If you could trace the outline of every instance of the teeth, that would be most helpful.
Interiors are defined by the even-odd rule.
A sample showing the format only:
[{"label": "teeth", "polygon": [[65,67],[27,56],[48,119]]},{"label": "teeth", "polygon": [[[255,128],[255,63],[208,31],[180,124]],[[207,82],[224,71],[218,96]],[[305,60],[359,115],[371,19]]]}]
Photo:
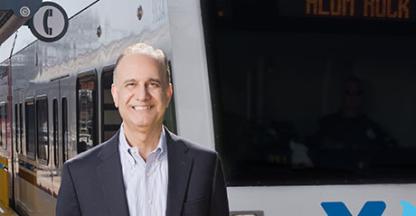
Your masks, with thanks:
[{"label": "teeth", "polygon": [[150,108],[150,106],[133,106],[131,107],[135,110],[149,110]]}]

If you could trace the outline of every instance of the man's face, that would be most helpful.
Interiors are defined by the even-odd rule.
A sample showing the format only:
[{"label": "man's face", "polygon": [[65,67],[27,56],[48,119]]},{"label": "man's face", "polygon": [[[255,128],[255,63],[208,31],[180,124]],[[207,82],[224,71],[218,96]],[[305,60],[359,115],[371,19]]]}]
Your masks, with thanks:
[{"label": "man's face", "polygon": [[172,87],[165,75],[160,72],[157,62],[150,57],[138,54],[133,54],[122,57],[116,69],[117,71],[114,83],[111,90],[115,106],[117,107],[125,125],[131,129],[141,129],[157,127],[161,126],[163,122],[163,117],[172,95]]},{"label": "man's face", "polygon": [[362,103],[362,92],[361,88],[358,83],[354,82],[348,82],[346,86],[345,99],[345,103],[346,109],[354,111],[356,111],[361,107]]}]

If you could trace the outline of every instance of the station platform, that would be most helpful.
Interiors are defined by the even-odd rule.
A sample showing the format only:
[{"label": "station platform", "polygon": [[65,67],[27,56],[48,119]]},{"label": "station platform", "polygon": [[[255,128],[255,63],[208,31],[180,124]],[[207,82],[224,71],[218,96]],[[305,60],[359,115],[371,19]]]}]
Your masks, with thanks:
[{"label": "station platform", "polygon": [[14,211],[8,207],[2,205],[2,203],[0,203],[0,216],[18,216],[18,214]]}]

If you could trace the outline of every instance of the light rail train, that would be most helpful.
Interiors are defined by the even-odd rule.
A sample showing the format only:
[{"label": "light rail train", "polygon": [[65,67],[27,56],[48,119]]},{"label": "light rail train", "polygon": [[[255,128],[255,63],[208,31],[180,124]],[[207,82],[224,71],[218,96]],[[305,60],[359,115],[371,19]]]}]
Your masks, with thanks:
[{"label": "light rail train", "polygon": [[[403,202],[416,204],[416,37],[415,2],[411,0],[372,1],[350,0],[280,0],[262,1],[240,0],[97,0],[71,17],[67,33],[58,41],[49,43],[36,40],[20,50],[14,50],[12,57],[0,60],[0,202],[6,203],[23,215],[38,216],[54,215],[61,171],[64,162],[108,139],[118,130],[121,122],[118,112],[113,105],[110,90],[115,61],[122,50],[133,43],[145,42],[164,50],[169,60],[174,88],[174,96],[165,120],[167,127],[180,135],[218,152],[222,159],[226,180],[231,214],[261,216],[290,215],[296,216],[311,215],[357,215],[368,208],[393,216],[404,215]],[[330,208],[339,205],[346,208]]]}]

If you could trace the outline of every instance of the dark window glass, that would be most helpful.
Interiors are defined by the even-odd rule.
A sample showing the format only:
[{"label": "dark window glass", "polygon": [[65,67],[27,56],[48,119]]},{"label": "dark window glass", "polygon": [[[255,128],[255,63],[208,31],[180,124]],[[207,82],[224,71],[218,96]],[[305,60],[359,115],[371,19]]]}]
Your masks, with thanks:
[{"label": "dark window glass", "polygon": [[[202,1],[206,32],[210,79],[213,102],[216,139],[216,147],[223,160],[226,178],[229,185],[260,185],[395,182],[416,182],[416,136],[416,120],[414,116],[416,93],[415,55],[416,43],[413,31],[416,24],[411,20],[378,20],[363,18],[318,17],[302,15],[305,11],[304,5],[291,0],[267,1],[231,0]],[[298,8],[301,14],[296,16]]]},{"label": "dark window glass", "polygon": [[31,101],[26,101],[25,106],[25,116],[26,146],[26,156],[32,159],[35,159],[36,149],[36,120],[35,109],[35,105],[33,100],[29,100]]},{"label": "dark window glass", "polygon": [[[165,113],[164,120],[164,124],[168,129],[174,133],[177,133],[176,116],[175,107],[175,103],[173,95],[172,97],[169,106]],[[173,74],[171,63],[171,61],[168,61],[168,70],[170,71],[169,76],[170,74],[170,79],[173,84],[173,81],[174,83],[172,74]]]},{"label": "dark window glass", "polygon": [[0,104],[0,147],[3,147],[4,143],[5,143],[3,139],[4,136],[5,138],[5,133],[3,129],[3,125],[5,125],[4,112],[4,108],[5,110],[4,104]]},{"label": "dark window glass", "polygon": [[67,100],[66,98],[62,98],[62,148],[63,162],[65,162],[68,158],[68,148],[69,140],[68,121],[68,107]]},{"label": "dark window glass", "polygon": [[8,125],[9,121],[8,120],[8,112],[9,114],[8,107],[8,103],[6,102],[3,107],[3,123],[2,127],[3,135],[3,140],[4,148],[7,149],[8,149],[7,134],[8,136],[8,128],[10,128],[10,125]]},{"label": "dark window glass", "polygon": [[101,78],[102,86],[102,93],[103,91],[102,98],[102,106],[103,112],[102,117],[103,121],[102,126],[102,140],[105,141],[112,137],[117,131],[119,128],[122,121],[118,111],[114,105],[111,93],[111,87],[113,79],[113,70],[108,70],[103,73]]},{"label": "dark window glass", "polygon": [[14,114],[15,113],[14,117],[15,117],[14,133],[15,135],[15,149],[18,154],[20,151],[20,147],[19,149],[20,143],[19,144],[20,138],[20,129],[18,113],[19,113],[18,107],[18,103],[17,105],[16,103],[14,108],[15,110]]},{"label": "dark window glass", "polygon": [[37,126],[37,150],[39,160],[40,160],[47,163],[49,159],[49,153],[48,124],[48,103],[47,98],[41,98],[43,99],[38,99],[36,102],[36,110],[37,116],[36,114],[37,120],[36,118]]},{"label": "dark window glass", "polygon": [[53,101],[53,147],[54,165],[57,166],[58,166],[59,162],[58,157],[59,153],[58,152],[58,139],[59,135],[58,114],[58,101],[59,100],[55,99]]},{"label": "dark window glass", "polygon": [[94,74],[92,75],[83,76],[78,78],[77,87],[77,93],[78,91],[77,100],[78,111],[77,114],[77,152],[79,153],[91,148],[97,144],[96,136],[97,138],[96,125],[97,124],[96,117],[97,108],[96,101],[96,75]]},{"label": "dark window glass", "polygon": [[19,106],[19,139],[20,149],[20,153],[22,153],[23,149],[22,151],[23,139],[23,117],[22,113],[23,113],[22,103],[20,103]]},{"label": "dark window glass", "polygon": [[8,106],[7,108],[7,103],[4,103],[0,104],[0,147],[7,149],[7,125],[8,119],[7,112]]}]

